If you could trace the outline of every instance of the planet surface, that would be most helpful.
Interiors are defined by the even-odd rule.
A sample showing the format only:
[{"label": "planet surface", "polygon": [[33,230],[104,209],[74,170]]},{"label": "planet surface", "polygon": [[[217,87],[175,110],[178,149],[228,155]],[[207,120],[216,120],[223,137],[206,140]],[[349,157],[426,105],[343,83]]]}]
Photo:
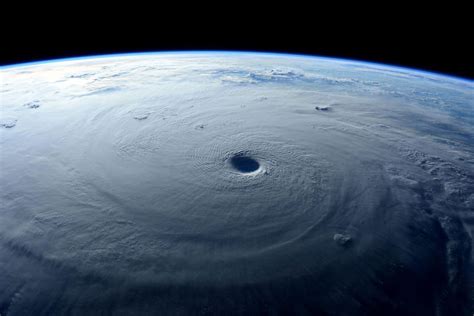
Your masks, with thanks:
[{"label": "planet surface", "polygon": [[0,75],[0,315],[8,315],[456,315],[471,315],[473,311],[474,276],[471,240],[474,229],[474,82],[410,69],[353,61],[305,56],[236,52],[173,52],[92,57],[1,67]]}]

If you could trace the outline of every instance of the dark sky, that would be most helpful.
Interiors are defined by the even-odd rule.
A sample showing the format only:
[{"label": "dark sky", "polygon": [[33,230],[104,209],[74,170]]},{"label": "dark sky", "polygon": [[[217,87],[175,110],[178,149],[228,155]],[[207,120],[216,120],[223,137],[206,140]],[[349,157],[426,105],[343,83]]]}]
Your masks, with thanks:
[{"label": "dark sky", "polygon": [[205,17],[175,20],[163,12],[139,16],[135,15],[114,17],[97,24],[97,17],[82,16],[79,20],[76,16],[64,16],[58,20],[30,20],[28,26],[5,34],[4,44],[0,51],[0,64],[7,64],[56,58],[113,53],[173,50],[241,50],[298,53],[356,59],[398,65],[474,79],[473,48],[469,41],[471,25],[461,16],[463,9],[439,17],[426,14],[427,18],[416,15],[398,15],[394,17],[379,15],[374,18],[360,16],[336,15],[324,12],[306,12],[304,7],[295,12],[289,12],[284,16],[279,15],[267,16],[262,15],[221,17],[217,19]]}]

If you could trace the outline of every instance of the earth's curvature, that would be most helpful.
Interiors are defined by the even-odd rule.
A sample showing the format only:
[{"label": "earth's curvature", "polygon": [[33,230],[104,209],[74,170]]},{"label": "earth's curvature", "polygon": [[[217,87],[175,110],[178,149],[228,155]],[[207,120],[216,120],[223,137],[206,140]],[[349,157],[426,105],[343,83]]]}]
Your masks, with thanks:
[{"label": "earth's curvature", "polygon": [[187,52],[105,56],[0,68],[0,315],[91,315],[95,314],[218,315],[471,315],[474,282],[471,237],[474,231],[474,82],[412,70],[351,61],[287,55],[219,52]]}]

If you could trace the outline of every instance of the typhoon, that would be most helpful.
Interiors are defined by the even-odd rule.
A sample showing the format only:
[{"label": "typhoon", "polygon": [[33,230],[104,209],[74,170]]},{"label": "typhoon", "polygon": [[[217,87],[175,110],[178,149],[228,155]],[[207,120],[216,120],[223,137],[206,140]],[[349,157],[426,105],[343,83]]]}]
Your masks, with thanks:
[{"label": "typhoon", "polygon": [[0,67],[0,315],[449,315],[472,315],[474,291],[472,236],[474,232],[474,85],[472,81],[402,68],[352,61],[305,56],[232,52],[179,52],[102,56]]}]

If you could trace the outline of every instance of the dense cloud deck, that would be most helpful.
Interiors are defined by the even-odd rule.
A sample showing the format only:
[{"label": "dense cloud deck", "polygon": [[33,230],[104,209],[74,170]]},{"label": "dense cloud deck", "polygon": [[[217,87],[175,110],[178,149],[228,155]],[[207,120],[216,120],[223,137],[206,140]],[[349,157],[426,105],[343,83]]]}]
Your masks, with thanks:
[{"label": "dense cloud deck", "polygon": [[364,315],[471,315],[473,292],[471,239],[474,225],[474,87],[473,83],[406,70],[345,61],[279,55],[192,53],[119,56],[65,61],[1,69],[0,156],[0,315],[116,314],[225,315],[271,314]]}]

